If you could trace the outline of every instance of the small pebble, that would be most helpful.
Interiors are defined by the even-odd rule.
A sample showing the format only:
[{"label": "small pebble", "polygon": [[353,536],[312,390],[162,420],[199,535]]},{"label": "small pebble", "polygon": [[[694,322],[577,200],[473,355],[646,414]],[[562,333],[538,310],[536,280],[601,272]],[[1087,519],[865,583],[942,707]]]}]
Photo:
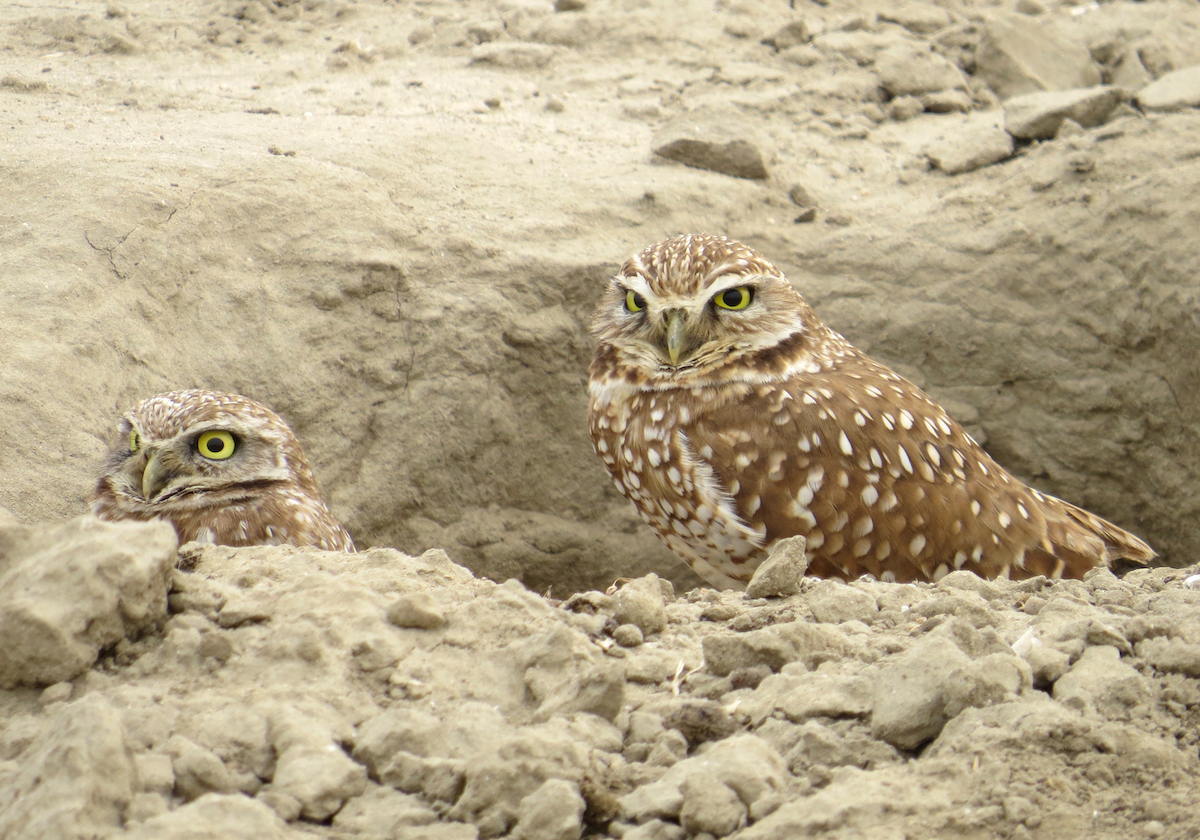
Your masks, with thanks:
[{"label": "small pebble", "polygon": [[636,647],[644,644],[644,637],[640,628],[634,624],[623,624],[612,630],[612,638],[620,645],[627,648]]},{"label": "small pebble", "polygon": [[72,693],[73,687],[70,682],[60,682],[49,686],[39,695],[38,702],[44,706],[59,702],[64,702],[69,699]]},{"label": "small pebble", "polygon": [[437,629],[446,625],[447,621],[443,611],[432,596],[423,592],[405,594],[390,605],[387,611],[388,621],[398,627],[420,629]]}]

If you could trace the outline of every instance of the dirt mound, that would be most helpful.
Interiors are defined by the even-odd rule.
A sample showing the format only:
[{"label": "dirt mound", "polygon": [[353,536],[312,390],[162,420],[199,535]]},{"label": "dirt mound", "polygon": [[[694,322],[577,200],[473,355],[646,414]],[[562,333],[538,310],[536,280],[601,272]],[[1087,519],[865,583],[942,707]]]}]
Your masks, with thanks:
[{"label": "dirt mound", "polygon": [[[6,837],[210,837],[569,838],[583,835],[625,838],[965,835],[1082,837],[1189,836],[1197,830],[1197,717],[1200,713],[1200,576],[1168,569],[1133,572],[1122,581],[1103,569],[1080,581],[989,582],[959,571],[932,585],[803,581],[800,593],[780,599],[694,589],[681,598],[655,574],[631,581],[611,595],[593,591],[550,602],[517,583],[480,580],[435,549],[413,558],[385,548],[349,555],[283,547],[234,549],[188,544],[171,582],[169,604],[143,608],[95,665],[65,645],[55,671],[42,659],[2,662],[4,728],[0,729],[0,834]],[[10,651],[37,648],[48,623],[76,636],[97,625],[121,627],[130,601],[113,597],[102,607],[75,594],[111,586],[111,570],[82,561],[123,544],[131,568],[160,570],[176,556],[141,533],[151,526],[83,520],[42,528],[0,528],[7,561],[0,619]],[[69,568],[73,587],[22,588],[18,582],[39,569],[50,579]]]}]

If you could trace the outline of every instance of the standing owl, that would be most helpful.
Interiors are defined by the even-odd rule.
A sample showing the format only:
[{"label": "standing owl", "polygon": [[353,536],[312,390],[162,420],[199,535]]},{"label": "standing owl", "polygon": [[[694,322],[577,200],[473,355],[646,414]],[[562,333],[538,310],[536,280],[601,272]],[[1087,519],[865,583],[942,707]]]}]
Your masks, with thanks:
[{"label": "standing owl", "polygon": [[1156,555],[1144,541],[1075,506],[1024,485],[996,463],[943,409],[911,383],[861,352],[824,324],[770,261],[743,244],[720,236],[686,235],[660,242],[628,260],[609,284],[592,324],[599,346],[589,372],[589,417],[593,444],[616,485],[668,546],[714,588],[743,588],[776,540],[795,535],[806,537],[812,575],[851,579],[867,573],[886,581],[936,580],[950,571],[964,568],[984,577],[1075,577],[1119,557],[1145,563]]},{"label": "standing owl", "polygon": [[239,395],[200,390],[161,393],[138,404],[119,421],[120,440],[108,460],[92,498],[93,512],[104,520],[169,520],[183,543],[192,540],[232,546],[284,544],[354,552],[353,539],[329,511],[298,440],[281,417],[259,403]]}]

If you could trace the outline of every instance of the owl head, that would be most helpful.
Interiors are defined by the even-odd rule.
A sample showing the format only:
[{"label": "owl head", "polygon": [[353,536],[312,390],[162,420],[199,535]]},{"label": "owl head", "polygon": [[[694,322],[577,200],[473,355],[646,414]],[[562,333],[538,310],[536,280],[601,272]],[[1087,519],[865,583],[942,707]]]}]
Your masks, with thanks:
[{"label": "owl head", "polygon": [[102,472],[93,497],[93,510],[99,517],[112,520],[161,518],[173,522],[181,540],[197,539],[231,545],[279,542],[341,548],[350,538],[328,512],[298,439],[279,416],[259,403],[240,395],[189,389],[156,395],[134,406],[119,422],[117,441]]},{"label": "owl head", "polygon": [[738,241],[711,235],[680,235],[654,245],[629,259],[611,280],[593,319],[593,333],[602,344],[593,369],[618,370],[630,381],[642,386],[672,388],[710,384],[716,375],[725,383],[741,368],[753,382],[781,375],[806,345],[823,337],[825,327],[784,277],[766,258]]}]

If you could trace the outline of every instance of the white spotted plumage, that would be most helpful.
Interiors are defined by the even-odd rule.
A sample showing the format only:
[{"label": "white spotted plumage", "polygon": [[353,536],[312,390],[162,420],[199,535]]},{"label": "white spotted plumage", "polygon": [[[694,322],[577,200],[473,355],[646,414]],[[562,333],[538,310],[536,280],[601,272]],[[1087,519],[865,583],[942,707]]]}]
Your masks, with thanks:
[{"label": "white spotted plumage", "polygon": [[866,356],[825,325],[768,260],[737,241],[695,234],[666,240],[631,258],[611,281],[597,312],[593,330],[601,342],[589,372],[589,417],[594,445],[615,483],[669,547],[715,587],[743,587],[775,539],[800,534],[807,538],[813,574],[846,578],[865,573],[892,580],[938,579],[952,568],[967,568],[986,576],[1077,575],[1119,556],[1143,563],[1155,555],[1143,541],[1083,510],[1024,486],[993,461],[945,411],[911,383]]}]

